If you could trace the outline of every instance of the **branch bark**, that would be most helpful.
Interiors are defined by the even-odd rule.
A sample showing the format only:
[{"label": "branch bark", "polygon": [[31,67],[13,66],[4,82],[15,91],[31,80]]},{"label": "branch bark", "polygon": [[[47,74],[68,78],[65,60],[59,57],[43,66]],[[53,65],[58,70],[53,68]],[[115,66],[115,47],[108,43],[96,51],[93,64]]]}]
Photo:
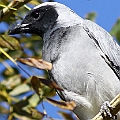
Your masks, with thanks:
[{"label": "branch bark", "polygon": [[[113,115],[116,115],[120,110],[120,94],[118,94],[110,103],[110,104],[113,108],[111,111],[112,116]],[[92,120],[110,120],[112,119],[108,116],[107,115],[104,119],[101,114],[102,113],[98,113]]]}]

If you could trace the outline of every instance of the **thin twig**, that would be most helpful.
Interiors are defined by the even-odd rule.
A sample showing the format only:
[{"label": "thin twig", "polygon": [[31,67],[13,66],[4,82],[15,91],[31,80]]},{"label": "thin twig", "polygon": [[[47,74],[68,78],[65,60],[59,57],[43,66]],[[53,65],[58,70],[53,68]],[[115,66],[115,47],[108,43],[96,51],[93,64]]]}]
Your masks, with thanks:
[{"label": "thin twig", "polygon": [[8,18],[11,14],[12,16],[13,12],[25,4],[31,1],[32,0],[12,0],[9,4],[9,5],[4,8],[0,11],[0,22],[7,20],[5,19]]}]

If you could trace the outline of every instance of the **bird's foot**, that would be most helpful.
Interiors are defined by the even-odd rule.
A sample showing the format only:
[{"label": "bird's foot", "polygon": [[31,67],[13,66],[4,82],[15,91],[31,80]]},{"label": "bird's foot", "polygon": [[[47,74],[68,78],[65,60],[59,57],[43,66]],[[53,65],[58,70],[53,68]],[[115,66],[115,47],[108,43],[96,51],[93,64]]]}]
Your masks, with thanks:
[{"label": "bird's foot", "polygon": [[116,120],[117,119],[117,115],[113,115],[111,114],[111,110],[114,108],[111,106],[109,101],[105,101],[101,107],[100,112],[103,117],[103,118],[107,116],[108,115],[111,119]]}]

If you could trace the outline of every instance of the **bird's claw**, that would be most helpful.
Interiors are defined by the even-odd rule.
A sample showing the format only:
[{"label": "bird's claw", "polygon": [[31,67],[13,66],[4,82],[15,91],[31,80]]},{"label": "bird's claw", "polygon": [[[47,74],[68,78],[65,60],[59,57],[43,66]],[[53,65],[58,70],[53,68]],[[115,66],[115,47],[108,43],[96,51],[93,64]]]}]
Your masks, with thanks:
[{"label": "bird's claw", "polygon": [[103,117],[106,117],[107,115],[114,120],[117,119],[117,115],[113,115],[111,114],[111,110],[114,108],[111,106],[109,101],[105,101],[101,107],[100,112]]}]

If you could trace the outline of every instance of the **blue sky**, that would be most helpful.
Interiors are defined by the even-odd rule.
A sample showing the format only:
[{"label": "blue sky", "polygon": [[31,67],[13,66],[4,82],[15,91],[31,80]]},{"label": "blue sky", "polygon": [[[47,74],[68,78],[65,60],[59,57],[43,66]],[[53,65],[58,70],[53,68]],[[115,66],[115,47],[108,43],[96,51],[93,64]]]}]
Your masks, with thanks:
[{"label": "blue sky", "polygon": [[73,10],[80,16],[83,18],[84,18],[84,17],[88,12],[92,12],[93,11],[97,13],[96,23],[103,27],[105,29],[109,32],[111,29],[113,25],[116,21],[117,18],[120,17],[120,0],[57,0],[57,2],[59,2],[63,4],[64,4],[69,7]]},{"label": "blue sky", "polygon": [[[109,32],[114,24],[115,24],[116,20],[120,17],[120,0],[56,0],[56,1],[64,4],[69,7],[73,10],[80,16],[83,18],[85,17],[85,16],[88,12],[92,12],[92,11],[97,13],[96,23],[103,27],[103,28]],[[55,118],[60,118],[58,114],[56,112],[57,107],[56,109],[56,107],[52,107],[52,105],[50,105],[47,103],[45,103],[45,108],[46,108],[49,115],[50,116],[54,117]],[[0,23],[0,32],[3,28]],[[40,107],[37,108],[41,111],[42,108]],[[3,68],[0,63],[0,69],[1,67]],[[9,26],[6,26],[6,30],[7,28]]]}]

